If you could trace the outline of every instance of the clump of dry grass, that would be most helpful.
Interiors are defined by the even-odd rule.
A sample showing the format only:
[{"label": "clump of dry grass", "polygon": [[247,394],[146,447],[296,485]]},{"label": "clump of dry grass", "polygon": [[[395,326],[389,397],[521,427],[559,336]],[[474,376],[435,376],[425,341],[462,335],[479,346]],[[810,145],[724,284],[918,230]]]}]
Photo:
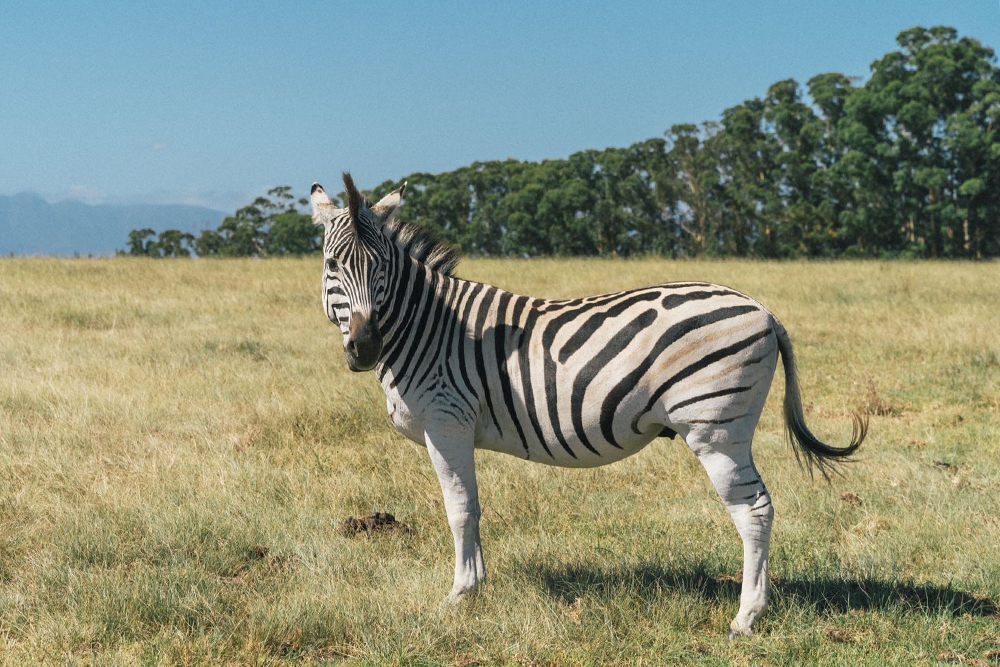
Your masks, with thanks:
[{"label": "clump of dry grass", "polygon": [[[562,471],[485,452],[478,455],[489,581],[481,593],[457,610],[438,605],[450,585],[452,549],[438,486],[424,452],[391,430],[375,378],[346,371],[337,330],[326,322],[318,301],[319,260],[174,261],[22,259],[0,263],[0,664],[715,664],[915,664],[947,652],[978,659],[996,648],[996,604],[1000,599],[1000,493],[1000,374],[994,372],[1000,277],[993,264],[780,263],[559,260],[462,262],[458,274],[539,296],[573,296],[668,280],[699,279],[729,284],[761,300],[784,322],[795,342],[810,427],[828,442],[846,441],[851,408],[863,400],[873,424],[858,460],[829,486],[807,480],[782,442],[778,381],[756,436],[756,459],[775,503],[772,607],[754,639],[728,643],[723,633],[738,604],[741,549],[729,519],[696,460],[680,441],[661,441],[628,460],[598,470]],[[358,541],[337,532],[342,519],[386,510],[412,528]]]},{"label": "clump of dry grass", "polygon": [[891,404],[878,392],[875,381],[869,378],[865,396],[860,409],[861,414],[876,416],[896,416],[902,411],[899,407]]}]

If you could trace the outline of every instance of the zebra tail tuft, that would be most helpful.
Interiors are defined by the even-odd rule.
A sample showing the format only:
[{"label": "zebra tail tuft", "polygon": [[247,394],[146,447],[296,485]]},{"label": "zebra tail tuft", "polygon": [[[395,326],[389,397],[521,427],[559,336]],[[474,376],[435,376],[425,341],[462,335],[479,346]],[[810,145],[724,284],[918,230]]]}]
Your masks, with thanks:
[{"label": "zebra tail tuft", "polygon": [[785,392],[783,408],[786,436],[791,444],[797,461],[802,465],[804,460],[805,466],[811,477],[816,467],[828,482],[832,473],[839,473],[838,464],[852,461],[852,456],[858,449],[866,437],[869,423],[867,416],[857,412],[852,413],[853,429],[850,444],[844,447],[837,447],[825,444],[812,434],[805,422],[797,376],[796,364],[790,339],[782,324],[772,314],[772,324],[778,343],[778,348],[783,363],[785,378]]}]

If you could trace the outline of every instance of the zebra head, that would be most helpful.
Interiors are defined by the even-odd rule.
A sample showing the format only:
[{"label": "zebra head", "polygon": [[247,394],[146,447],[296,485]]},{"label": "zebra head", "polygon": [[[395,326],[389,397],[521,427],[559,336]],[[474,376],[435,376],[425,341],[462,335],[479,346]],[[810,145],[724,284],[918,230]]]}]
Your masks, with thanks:
[{"label": "zebra head", "polygon": [[383,226],[400,202],[405,185],[371,206],[356,188],[349,173],[343,175],[348,203],[347,208],[337,208],[318,182],[312,185],[311,196],[313,223],[324,227],[324,255],[323,294],[324,308],[329,319],[341,329],[344,337],[344,348],[349,369],[357,372],[371,370],[378,362],[382,349],[382,337],[379,327],[379,315],[387,293],[387,264],[390,260],[392,244],[384,233]]}]

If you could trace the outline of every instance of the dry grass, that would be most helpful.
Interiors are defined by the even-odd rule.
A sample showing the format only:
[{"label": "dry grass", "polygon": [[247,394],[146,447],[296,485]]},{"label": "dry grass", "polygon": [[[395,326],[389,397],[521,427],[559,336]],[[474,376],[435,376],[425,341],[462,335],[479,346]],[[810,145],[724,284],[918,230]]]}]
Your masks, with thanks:
[{"label": "dry grass", "polygon": [[[679,441],[663,441],[616,465],[589,471],[558,470],[488,453],[479,454],[489,584],[462,609],[438,606],[451,583],[451,545],[437,486],[424,452],[391,430],[375,378],[346,371],[337,330],[326,322],[318,301],[319,261],[165,261],[17,259],[0,264],[0,664],[357,664],[361,665],[936,664],[945,659],[994,663],[1000,651],[1000,336],[1000,268],[997,264],[536,261],[466,260],[458,273],[542,297],[579,295],[674,279],[706,279],[731,285],[763,301],[782,319],[796,344],[809,424],[836,445],[849,437],[849,411],[861,407],[872,415],[871,433],[859,462],[830,484],[809,481],[782,440],[778,380],[758,432],[756,458],[775,501],[773,605],[754,638],[729,643],[723,634],[738,605],[739,539],[696,460]],[[413,529],[357,539],[337,531],[345,518],[386,510]]]}]

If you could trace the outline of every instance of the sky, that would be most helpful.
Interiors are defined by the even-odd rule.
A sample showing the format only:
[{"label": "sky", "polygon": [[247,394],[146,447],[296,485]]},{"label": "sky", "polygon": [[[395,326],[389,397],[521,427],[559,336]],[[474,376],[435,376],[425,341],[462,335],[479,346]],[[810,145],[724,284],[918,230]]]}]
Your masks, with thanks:
[{"label": "sky", "polygon": [[1000,0],[666,0],[601,2],[549,0],[501,2],[358,2],[173,0],[169,2],[0,0],[0,196],[32,191],[53,202],[73,197],[89,203],[189,203],[231,212],[276,185],[291,185],[301,196],[315,180],[337,188],[341,171],[351,171],[362,189],[415,172],[438,173],[485,160],[562,158],[584,149],[623,146],[660,135],[674,123],[714,121],[724,109],[765,93],[771,83],[791,77],[804,84],[812,75],[832,71],[867,78],[870,63],[896,47],[895,35],[911,26],[949,25],[1000,50]]}]

